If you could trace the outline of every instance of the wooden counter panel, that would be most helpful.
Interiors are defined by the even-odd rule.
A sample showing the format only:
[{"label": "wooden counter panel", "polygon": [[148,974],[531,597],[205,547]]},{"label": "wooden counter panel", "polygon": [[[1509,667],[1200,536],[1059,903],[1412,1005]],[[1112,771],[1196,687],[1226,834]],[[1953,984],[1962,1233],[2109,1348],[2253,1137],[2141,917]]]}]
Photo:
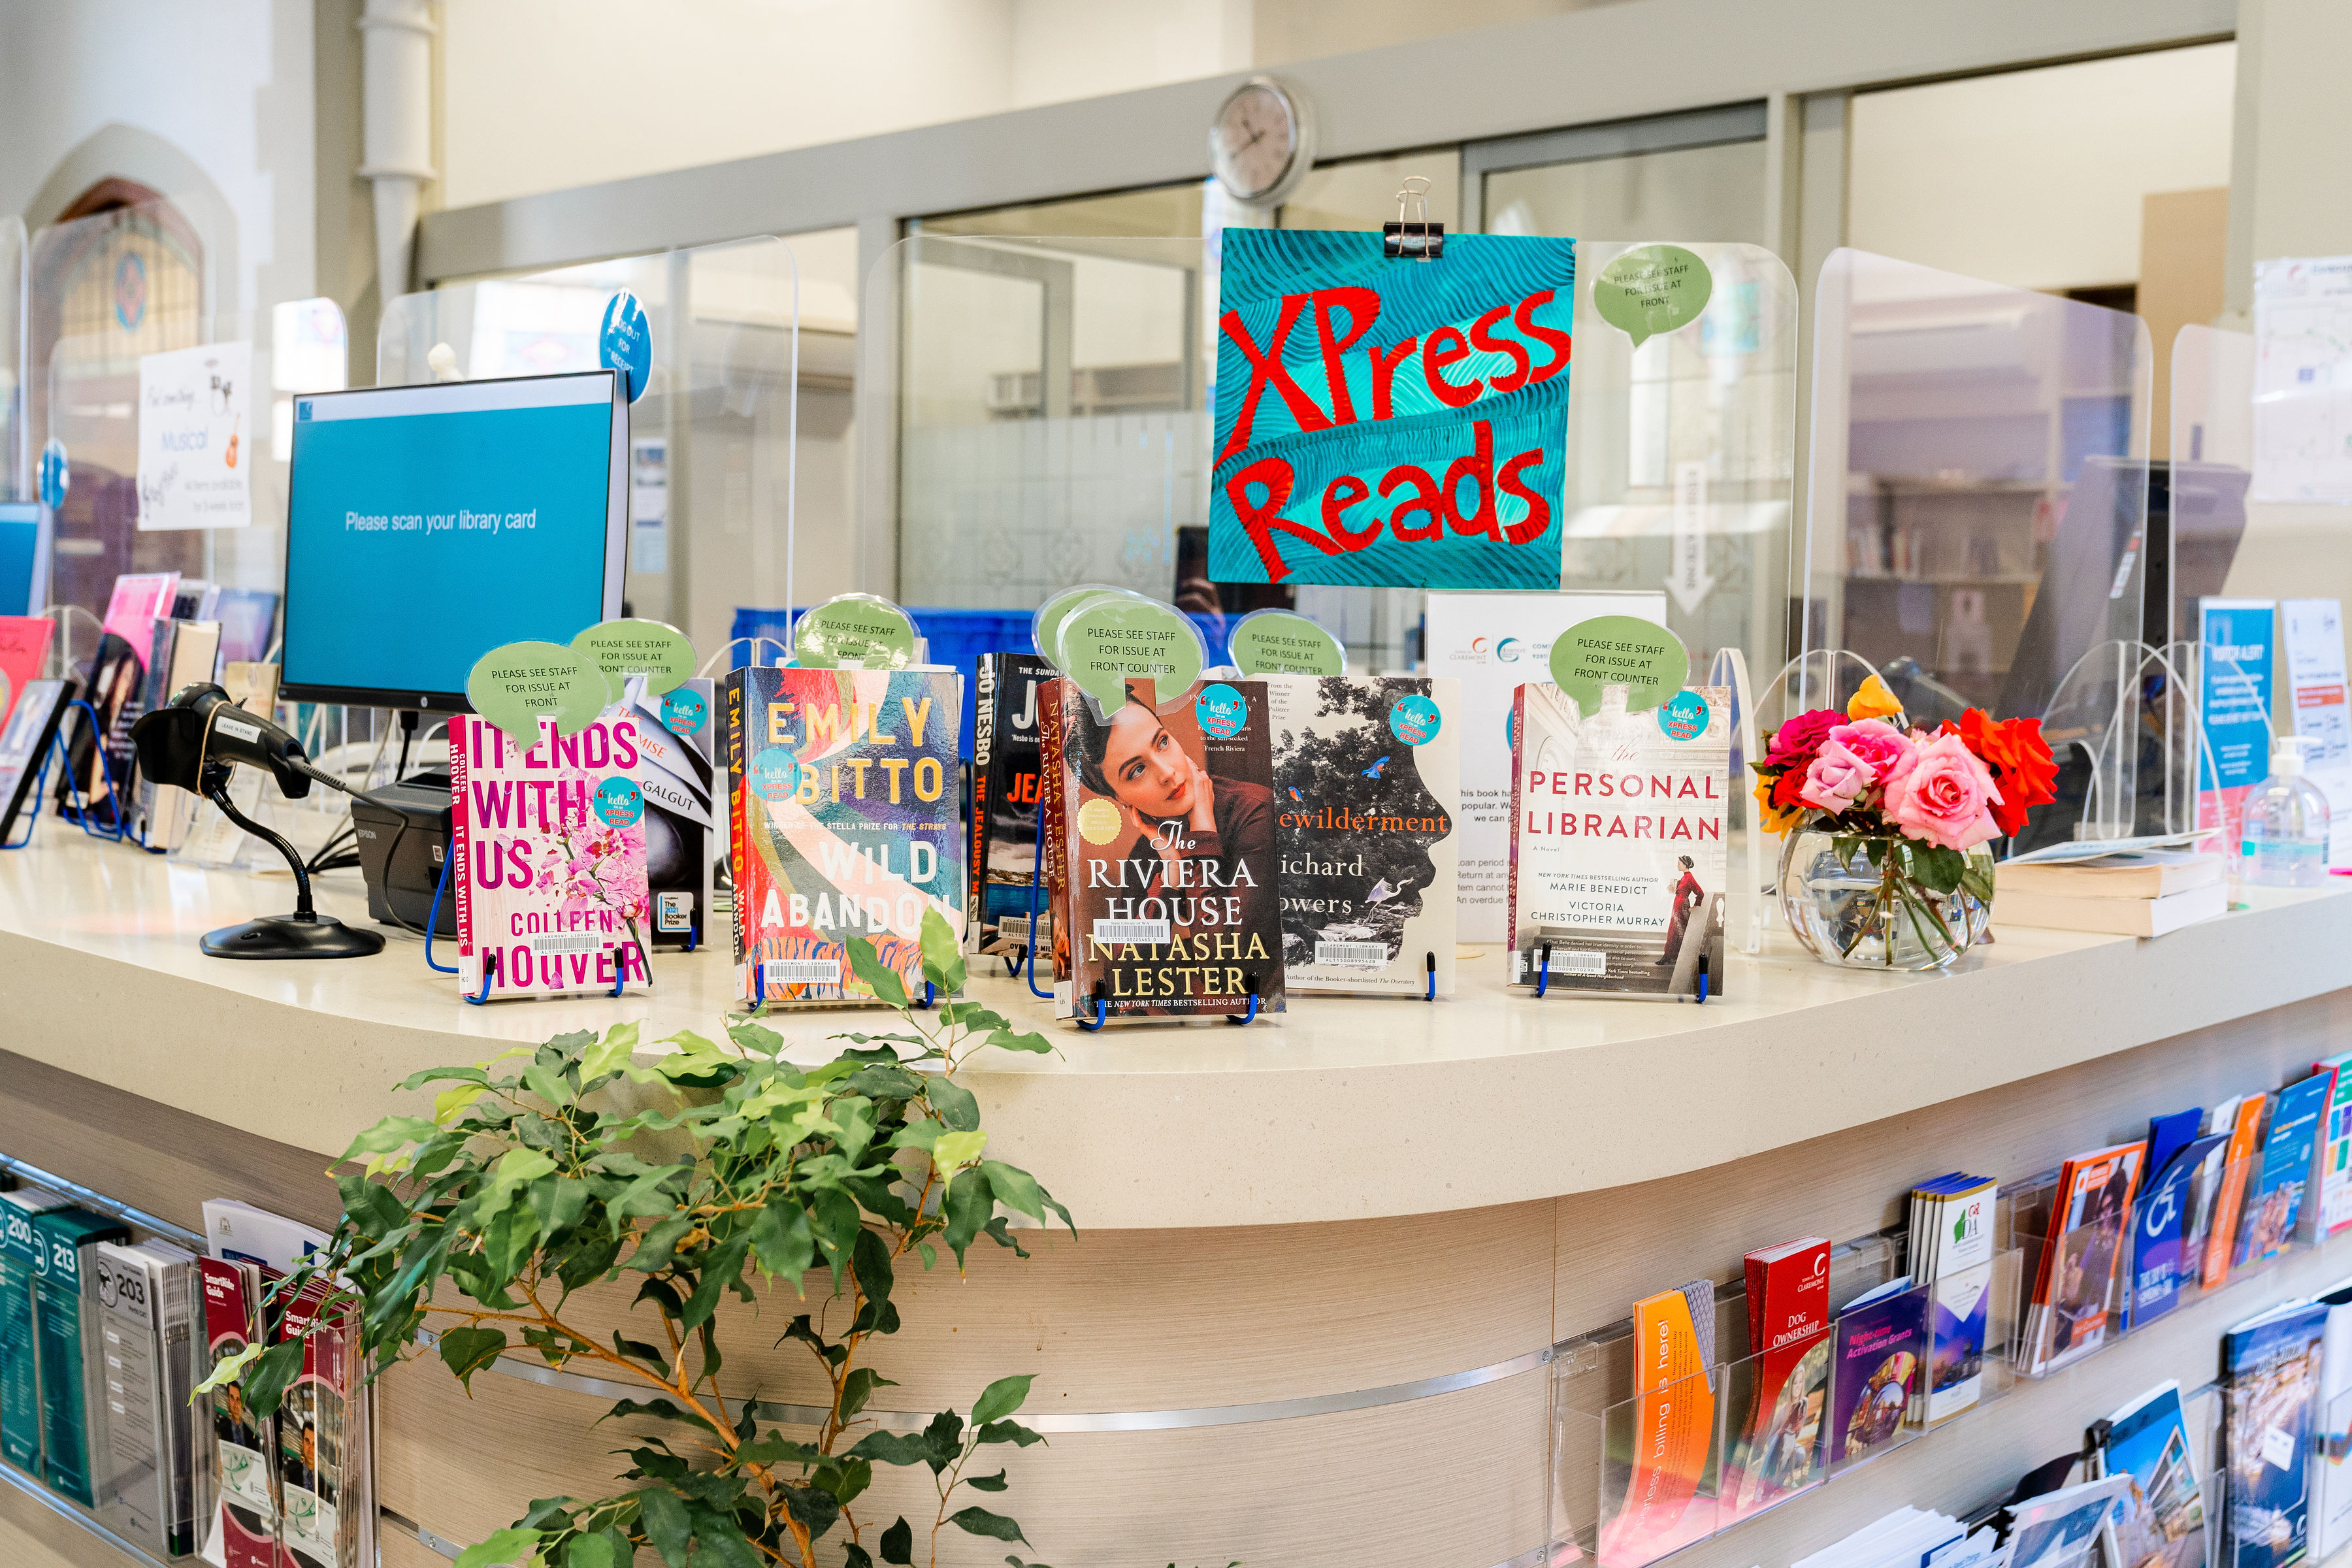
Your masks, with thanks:
[{"label": "wooden counter panel", "polygon": [[[1365,1568],[1491,1568],[1540,1542],[1548,1375],[1542,1369],[1501,1382],[1402,1406],[1252,1425],[1174,1431],[1055,1436],[1046,1447],[991,1451],[980,1474],[1008,1468],[1013,1485],[1001,1497],[958,1493],[957,1508],[973,1502],[1020,1519],[1045,1562],[1200,1564],[1347,1563]],[[467,1544],[510,1522],[533,1497],[616,1491],[618,1422],[591,1427],[596,1402],[509,1378],[478,1376],[470,1404],[451,1379],[419,1367],[399,1373],[400,1391],[384,1405],[385,1438],[378,1479],[384,1504],[446,1539]],[[936,1504],[927,1469],[878,1467],[875,1485],[856,1510],[872,1534],[900,1512],[927,1527]],[[941,1534],[941,1563],[956,1568],[1000,1568],[1010,1547],[950,1530]],[[1435,1468],[1445,1473],[1443,1485],[1414,1482]]]},{"label": "wooden counter panel", "polygon": [[[1028,1261],[985,1241],[972,1248],[966,1278],[944,1247],[931,1273],[911,1256],[898,1262],[893,1294],[906,1327],[872,1342],[868,1361],[901,1385],[877,1395],[877,1407],[923,1411],[970,1404],[990,1378],[1025,1372],[1037,1375],[1031,1408],[1039,1413],[1194,1408],[1347,1392],[1463,1372],[1538,1350],[1550,1340],[1553,1228],[1549,1204],[1329,1225],[1188,1231],[1021,1231]],[[775,1343],[795,1314],[830,1309],[836,1328],[849,1320],[848,1299],[829,1300],[829,1275],[821,1268],[804,1279],[805,1302],[776,1280],[755,1310],[728,1300],[719,1311],[728,1389],[756,1387],[775,1403],[824,1403],[824,1385],[804,1346]],[[654,1310],[626,1310],[639,1282],[635,1275],[575,1295],[566,1318],[603,1343],[622,1326],[635,1339],[659,1340]]]}]

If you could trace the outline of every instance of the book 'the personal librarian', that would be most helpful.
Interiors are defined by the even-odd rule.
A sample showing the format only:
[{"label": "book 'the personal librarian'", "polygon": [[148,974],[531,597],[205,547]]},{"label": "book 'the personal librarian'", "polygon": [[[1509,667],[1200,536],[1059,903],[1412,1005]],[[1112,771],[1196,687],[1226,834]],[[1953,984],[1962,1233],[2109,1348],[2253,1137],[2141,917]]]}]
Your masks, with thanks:
[{"label": "book 'the personal librarian'", "polygon": [[1286,984],[1301,991],[1367,992],[1418,996],[1453,993],[1456,941],[1460,722],[1458,680],[1274,674],[1264,679],[1271,723]]},{"label": "book 'the personal librarian'", "polygon": [[651,989],[646,955],[647,885],[644,793],[631,776],[639,764],[637,721],[626,707],[609,710],[572,735],[559,735],[552,719],[541,718],[539,742],[523,750],[495,726],[463,714],[451,720],[449,732],[459,977],[466,994],[482,996],[487,971],[491,999],[613,990],[617,974],[625,986]]},{"label": "book 'the personal librarian'", "polygon": [[919,997],[921,992],[920,936],[924,914],[933,910],[961,932],[964,908],[960,774],[961,675],[943,671],[863,671],[754,667],[732,672],[727,687],[738,996],[751,1004],[870,1000],[872,988],[855,973],[845,942],[862,937]]},{"label": "book 'the personal librarian'", "polygon": [[1599,712],[1588,719],[1559,687],[1547,683],[1519,687],[1513,710],[1514,786],[1509,897],[1511,984],[1530,985],[1548,973],[1547,988],[1675,997],[1698,994],[1703,974],[1708,995],[1722,996],[1727,858],[1725,837],[1731,693],[1726,687],[1685,688],[1653,711],[1627,712],[1624,687],[1607,688]]},{"label": "book 'the personal librarian'", "polygon": [[1265,684],[1256,680],[1203,680],[1156,708],[1150,682],[1132,683],[1126,702],[1099,717],[1076,682],[1055,682],[1059,797],[1049,818],[1061,831],[1068,919],[1056,924],[1057,948],[1067,931],[1069,976],[1056,984],[1056,1016],[1091,1015],[1099,995],[1106,1018],[1190,1018],[1246,1015],[1252,992],[1261,1011],[1283,1011],[1285,993],[1276,816]]}]

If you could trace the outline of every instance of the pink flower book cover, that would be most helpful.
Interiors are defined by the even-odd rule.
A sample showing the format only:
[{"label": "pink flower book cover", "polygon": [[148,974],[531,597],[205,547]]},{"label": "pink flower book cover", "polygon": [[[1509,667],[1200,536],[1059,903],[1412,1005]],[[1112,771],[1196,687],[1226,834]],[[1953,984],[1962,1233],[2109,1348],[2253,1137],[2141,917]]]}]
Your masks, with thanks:
[{"label": "pink flower book cover", "polygon": [[616,973],[626,987],[651,989],[645,944],[648,896],[643,795],[630,775],[637,763],[635,721],[625,710],[609,710],[572,736],[557,735],[552,719],[542,719],[540,742],[524,751],[495,726],[467,715],[450,723],[456,901],[460,984],[467,995],[487,995],[491,999],[614,990]]}]

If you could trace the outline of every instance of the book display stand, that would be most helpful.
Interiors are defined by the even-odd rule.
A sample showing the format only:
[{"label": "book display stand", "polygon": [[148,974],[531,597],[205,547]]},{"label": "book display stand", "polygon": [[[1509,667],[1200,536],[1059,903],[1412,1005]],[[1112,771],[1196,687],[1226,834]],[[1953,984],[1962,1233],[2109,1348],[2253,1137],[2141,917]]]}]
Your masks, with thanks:
[{"label": "book display stand", "polygon": [[[1749,1345],[1745,1283],[1717,1287],[1711,1335],[1717,1357],[1706,1370],[1642,1391],[1632,1319],[1554,1346],[1552,1531],[1555,1551],[1570,1544],[1608,1568],[1643,1568],[1853,1471],[2006,1394],[2013,1383],[2010,1353],[2022,1278],[2021,1251],[2001,1244],[1997,1218],[1996,1247],[1982,1300],[1981,1349],[1963,1339],[1941,1358],[1935,1355],[1938,1310],[1958,1306],[1954,1280],[1916,1286],[1873,1302],[1874,1320],[1917,1348],[1848,1358],[1859,1370],[1841,1373],[1836,1361],[1846,1339],[1835,1321],[1809,1337],[1759,1352]],[[1899,1229],[1840,1244],[1831,1251],[1829,1299],[1833,1313],[1896,1279],[1905,1253],[1905,1233]],[[1939,1389],[1957,1401],[1973,1382],[1975,1393],[1964,1406],[1930,1420],[1927,1401]]]}]

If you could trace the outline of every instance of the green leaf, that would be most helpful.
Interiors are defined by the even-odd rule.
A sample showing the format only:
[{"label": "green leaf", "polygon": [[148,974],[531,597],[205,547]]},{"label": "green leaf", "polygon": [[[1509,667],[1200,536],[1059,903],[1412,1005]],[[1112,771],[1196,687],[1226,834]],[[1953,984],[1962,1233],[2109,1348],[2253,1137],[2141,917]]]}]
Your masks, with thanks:
[{"label": "green leaf", "polygon": [[813,1535],[824,1533],[838,1520],[841,1502],[830,1492],[817,1487],[797,1487],[786,1484],[779,1487],[793,1519],[805,1527]]},{"label": "green leaf", "polygon": [[866,1435],[849,1450],[846,1456],[895,1466],[908,1466],[929,1462],[939,1457],[928,1434],[903,1434],[876,1430]]},{"label": "green leaf", "polygon": [[528,1563],[544,1536],[541,1531],[532,1529],[508,1528],[498,1531],[482,1542],[466,1549],[456,1559],[457,1568],[490,1568],[494,1565]]},{"label": "green leaf", "polygon": [[854,1368],[844,1379],[838,1415],[845,1422],[860,1413],[869,1401],[875,1389],[883,1386],[899,1386],[896,1382],[883,1377],[874,1368]]},{"label": "green leaf", "polygon": [[568,1084],[558,1073],[541,1064],[534,1064],[526,1068],[522,1076],[525,1086],[534,1094],[551,1106],[560,1108],[569,1104],[574,1100]]},{"label": "green leaf", "polygon": [[982,1446],[1011,1442],[1018,1447],[1024,1447],[1046,1441],[1041,1434],[1013,1422],[1001,1419],[983,1426],[973,1435],[975,1443]]},{"label": "green leaf", "polygon": [[501,1330],[476,1327],[459,1327],[442,1331],[437,1353],[470,1394],[470,1377],[476,1372],[490,1364],[509,1344],[508,1337]]},{"label": "green leaf", "polygon": [[243,1349],[222,1358],[215,1363],[210,1374],[194,1387],[192,1394],[205,1394],[221,1386],[236,1384],[247,1365],[261,1354],[266,1346],[250,1343]]},{"label": "green leaf", "polygon": [[906,1565],[912,1563],[912,1531],[906,1519],[901,1516],[881,1534],[878,1544],[883,1563],[890,1564]]},{"label": "green leaf", "polygon": [[717,1435],[715,1427],[701,1416],[680,1407],[669,1400],[658,1398],[645,1402],[624,1398],[618,1402],[599,1420],[636,1415],[649,1415],[660,1419],[686,1424]]},{"label": "green leaf", "polygon": [[649,1488],[632,1494],[639,1505],[640,1518],[646,1537],[670,1568],[688,1568],[688,1547],[691,1533],[691,1525],[685,1503],[674,1493],[665,1489]]},{"label": "green leaf", "polygon": [[783,1047],[783,1038],[776,1032],[760,1024],[750,1022],[740,1022],[728,1025],[727,1032],[733,1042],[747,1054],[771,1061],[777,1058]]},{"label": "green leaf", "polygon": [[677,1244],[694,1227],[696,1217],[691,1212],[674,1215],[658,1223],[643,1235],[625,1268],[650,1273],[668,1266],[672,1262]]},{"label": "green leaf", "polygon": [[976,1507],[968,1507],[950,1516],[948,1521],[969,1533],[1005,1542],[1018,1542],[1029,1545],[1015,1521]]},{"label": "green leaf", "polygon": [[985,1174],[977,1169],[968,1169],[952,1178],[943,1206],[947,1222],[944,1238],[957,1258],[960,1268],[963,1265],[967,1249],[985,1228],[993,1213],[994,1200]]},{"label": "green leaf", "polygon": [[267,1348],[255,1361],[239,1382],[247,1405],[256,1414],[265,1417],[277,1412],[286,1390],[299,1373],[304,1346],[299,1340],[289,1340]]},{"label": "green leaf", "polygon": [[364,1154],[390,1153],[412,1142],[420,1142],[434,1136],[441,1129],[433,1121],[419,1117],[385,1117],[358,1135],[340,1158],[339,1163],[351,1161]]},{"label": "green leaf", "polygon": [[845,945],[856,976],[872,989],[877,1000],[892,1007],[903,1009],[908,1005],[908,995],[899,973],[881,963],[870,941],[863,936],[847,939]]},{"label": "green leaf", "polygon": [[436,1096],[433,1102],[434,1113],[433,1120],[436,1126],[447,1127],[467,1108],[488,1092],[486,1086],[478,1084],[460,1084]]},{"label": "green leaf", "polygon": [[977,1131],[981,1123],[981,1114],[976,1100],[971,1093],[948,1075],[942,1073],[929,1076],[927,1081],[927,1098],[942,1121],[951,1129],[965,1131]]},{"label": "green leaf", "polygon": [[920,930],[923,972],[940,994],[952,994],[962,989],[966,977],[966,965],[956,934],[935,907],[926,909]]},{"label": "green leaf", "polygon": [[976,1162],[989,1141],[986,1131],[947,1131],[937,1138],[931,1151],[932,1161],[943,1177],[951,1178],[955,1173]]},{"label": "green leaf", "polygon": [[988,1177],[992,1193],[997,1200],[1038,1222],[1045,1224],[1044,1199],[1038,1184],[1026,1171],[993,1161],[982,1161],[979,1167]]},{"label": "green leaf", "polygon": [[757,1265],[768,1273],[784,1278],[799,1293],[803,1276],[814,1258],[814,1243],[806,1214],[789,1195],[780,1195],[772,1200],[754,1221],[749,1237]]},{"label": "green leaf", "polygon": [[598,1043],[591,1047],[581,1058],[580,1071],[583,1087],[609,1075],[619,1072],[630,1065],[639,1037],[639,1024],[631,1022],[614,1025]]},{"label": "green leaf", "polygon": [[996,1029],[982,1042],[984,1047],[1035,1054],[1052,1054],[1055,1048],[1044,1036],[1036,1033],[1017,1033],[1008,1028]]},{"label": "green leaf", "polygon": [[984,1492],[1003,1492],[1008,1489],[1007,1471],[1001,1470],[991,1476],[976,1476],[964,1478],[962,1484]]},{"label": "green leaf", "polygon": [[564,1568],[623,1568],[610,1537],[601,1533],[574,1535],[566,1545],[563,1560]]},{"label": "green leaf", "polygon": [[989,1385],[972,1409],[971,1423],[974,1426],[982,1426],[1010,1415],[1020,1407],[1026,1400],[1034,1374],[1020,1374],[998,1380]]}]

